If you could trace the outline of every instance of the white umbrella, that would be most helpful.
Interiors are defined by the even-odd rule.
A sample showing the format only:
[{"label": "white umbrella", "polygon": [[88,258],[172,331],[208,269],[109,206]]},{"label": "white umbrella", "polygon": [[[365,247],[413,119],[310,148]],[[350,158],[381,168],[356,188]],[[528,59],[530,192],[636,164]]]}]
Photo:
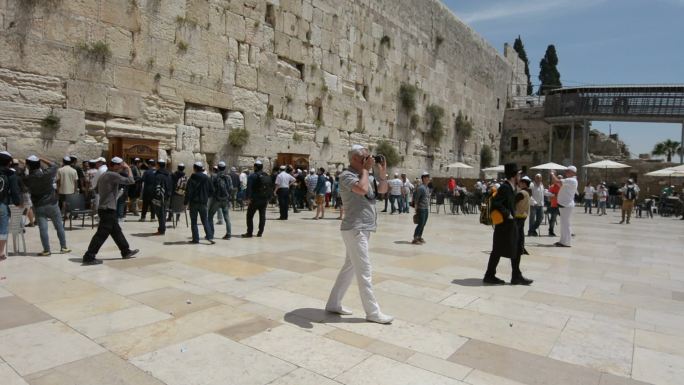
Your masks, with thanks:
[{"label": "white umbrella", "polygon": [[601,161],[582,166],[582,167],[587,168],[594,168],[607,170],[605,172],[605,179],[607,179],[607,171],[608,169],[631,168],[631,166],[613,161],[609,160],[604,160],[602,161]]},{"label": "white umbrella", "polygon": [[445,167],[449,168],[464,169],[470,169],[473,167],[471,166],[461,162],[456,162],[454,163],[449,164]]},{"label": "white umbrella", "polygon": [[672,170],[680,172],[678,171],[684,171],[684,165],[679,165],[681,166],[676,166],[669,168]]},{"label": "white umbrella", "polygon": [[531,169],[540,170],[565,170],[568,168],[566,167],[556,163],[551,162],[529,168]]},{"label": "white umbrella", "polygon": [[504,165],[498,165],[498,166],[486,168],[482,169],[482,171],[487,172],[504,172],[505,170],[505,169]]},{"label": "white umbrella", "polygon": [[684,170],[680,171],[675,170],[672,168],[665,168],[667,169],[663,169],[650,172],[645,174],[647,176],[659,177],[684,176]]}]

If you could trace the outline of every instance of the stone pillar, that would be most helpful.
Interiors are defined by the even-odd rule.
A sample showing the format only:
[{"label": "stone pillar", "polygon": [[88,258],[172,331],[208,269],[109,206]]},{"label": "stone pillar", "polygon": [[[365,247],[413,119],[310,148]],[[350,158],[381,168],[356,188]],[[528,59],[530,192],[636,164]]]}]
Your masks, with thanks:
[{"label": "stone pillar", "polygon": [[569,158],[570,160],[570,164],[574,164],[575,146],[575,124],[574,119],[571,123],[571,133],[570,150],[570,154]]},{"label": "stone pillar", "polygon": [[588,122],[585,118],[583,121],[583,133],[582,138],[583,136],[582,151],[582,162],[581,166],[582,170],[582,181],[586,183],[588,176],[588,170],[583,166],[587,164],[588,158],[588,150],[589,152],[588,143]]}]

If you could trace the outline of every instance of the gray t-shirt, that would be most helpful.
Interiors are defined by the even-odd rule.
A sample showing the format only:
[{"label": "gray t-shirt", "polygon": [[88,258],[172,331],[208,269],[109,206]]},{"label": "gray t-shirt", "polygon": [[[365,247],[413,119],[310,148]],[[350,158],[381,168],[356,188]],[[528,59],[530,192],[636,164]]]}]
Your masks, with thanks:
[{"label": "gray t-shirt", "polygon": [[416,209],[429,209],[429,193],[427,187],[421,183],[417,189],[415,195]]},{"label": "gray t-shirt", "polygon": [[345,211],[345,215],[340,227],[342,231],[350,230],[371,231],[375,231],[377,227],[376,198],[375,186],[373,177],[369,175],[370,185],[369,192],[365,195],[361,195],[353,192],[352,188],[360,179],[360,174],[355,170],[351,168],[341,173],[339,177],[339,190]]},{"label": "gray t-shirt", "polygon": [[116,210],[117,204],[119,185],[126,185],[133,184],[134,182],[133,176],[125,177],[113,171],[108,171],[98,178],[97,188],[100,200],[98,209],[103,209]]}]

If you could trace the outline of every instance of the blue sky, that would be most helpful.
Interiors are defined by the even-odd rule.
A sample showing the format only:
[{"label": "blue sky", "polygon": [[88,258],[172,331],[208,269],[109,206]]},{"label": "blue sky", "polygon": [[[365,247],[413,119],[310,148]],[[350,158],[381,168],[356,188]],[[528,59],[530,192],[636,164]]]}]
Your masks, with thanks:
[{"label": "blue sky", "polygon": [[[684,84],[684,0],[442,0],[462,20],[468,24],[501,52],[505,42],[512,43],[519,34],[522,38],[530,63],[530,71],[533,84],[538,84],[539,62],[549,44],[555,44],[559,59],[558,67],[563,85],[574,86],[589,84]],[[681,140],[681,124],[653,124],[612,122],[612,131],[617,133],[628,144],[633,155],[650,151],[655,143],[667,139]],[[592,127],[608,132],[608,122],[594,122]]]}]

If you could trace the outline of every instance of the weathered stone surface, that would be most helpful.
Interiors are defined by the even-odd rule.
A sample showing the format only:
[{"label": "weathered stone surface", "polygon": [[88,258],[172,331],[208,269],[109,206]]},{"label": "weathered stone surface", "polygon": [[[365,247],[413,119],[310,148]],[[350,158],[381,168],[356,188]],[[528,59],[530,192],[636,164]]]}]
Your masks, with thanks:
[{"label": "weathered stone surface", "polygon": [[187,152],[196,153],[200,152],[200,131],[197,127],[182,125],[177,125],[176,128],[177,135],[177,139],[176,150],[180,152],[182,151]]},{"label": "weathered stone surface", "polygon": [[234,129],[240,129],[245,127],[245,119],[244,114],[238,111],[234,111],[226,114],[226,119],[224,123],[225,128],[229,130]]}]

